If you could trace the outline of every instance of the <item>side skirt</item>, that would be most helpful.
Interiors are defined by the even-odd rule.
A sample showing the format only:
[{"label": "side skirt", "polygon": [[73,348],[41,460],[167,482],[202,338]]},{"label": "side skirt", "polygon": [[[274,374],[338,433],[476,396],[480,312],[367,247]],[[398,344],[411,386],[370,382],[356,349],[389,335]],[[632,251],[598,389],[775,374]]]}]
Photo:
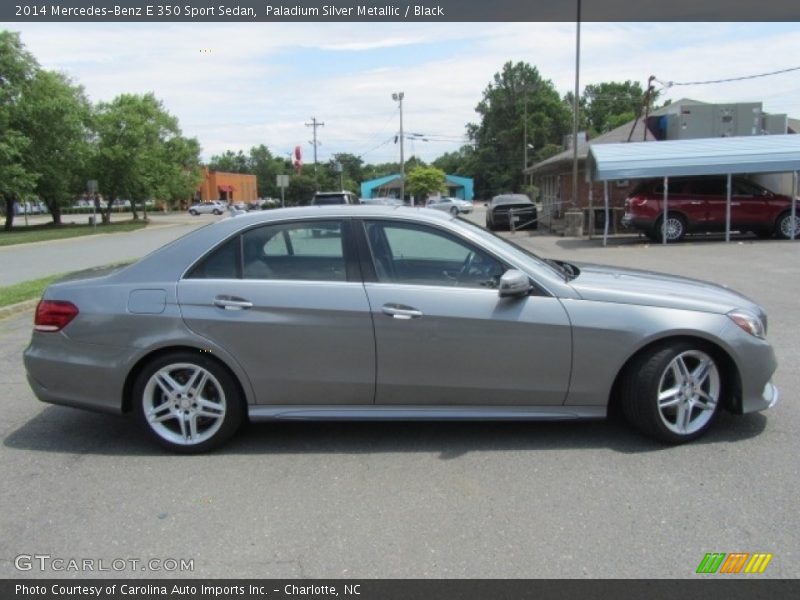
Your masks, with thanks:
[{"label": "side skirt", "polygon": [[594,419],[606,418],[607,410],[605,406],[546,406],[524,407],[438,406],[434,407],[420,406],[328,405],[305,406],[289,405],[249,405],[248,414],[251,421],[297,420],[388,421],[438,421],[460,420],[465,421],[506,421],[525,420],[536,421]]}]

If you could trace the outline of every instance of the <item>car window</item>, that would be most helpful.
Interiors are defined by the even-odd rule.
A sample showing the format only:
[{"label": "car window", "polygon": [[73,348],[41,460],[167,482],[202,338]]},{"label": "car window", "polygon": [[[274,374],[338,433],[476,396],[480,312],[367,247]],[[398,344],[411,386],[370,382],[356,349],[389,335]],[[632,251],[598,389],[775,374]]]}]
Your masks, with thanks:
[{"label": "car window", "polygon": [[430,227],[400,223],[376,221],[366,223],[368,239],[378,282],[389,283],[465,287],[497,287],[499,280],[506,268],[502,263],[481,250],[443,231]]},{"label": "car window", "polygon": [[243,278],[248,279],[279,279],[333,281],[346,281],[346,274],[341,221],[315,221],[313,222],[289,223],[259,227],[245,232],[242,237],[243,265]]},{"label": "car window", "polygon": [[702,178],[691,181],[690,188],[691,193],[700,195],[727,196],[727,183],[725,178],[720,178],[714,177],[712,178]]},{"label": "car window", "polygon": [[735,180],[733,182],[733,195],[744,196],[763,197],[765,190],[754,183],[744,180]]},{"label": "car window", "polygon": [[236,236],[214,251],[204,259],[189,273],[188,278],[195,279],[238,279],[240,276],[240,244],[239,236]]}]

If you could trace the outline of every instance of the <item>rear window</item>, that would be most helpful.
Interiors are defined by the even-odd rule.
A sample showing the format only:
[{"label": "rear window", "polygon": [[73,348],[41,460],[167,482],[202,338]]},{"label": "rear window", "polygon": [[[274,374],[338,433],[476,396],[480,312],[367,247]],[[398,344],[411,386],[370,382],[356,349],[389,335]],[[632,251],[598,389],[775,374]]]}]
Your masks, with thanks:
[{"label": "rear window", "polygon": [[325,196],[315,196],[313,200],[312,199],[312,204],[319,205],[331,205],[346,204],[347,202],[345,195],[327,195]]}]

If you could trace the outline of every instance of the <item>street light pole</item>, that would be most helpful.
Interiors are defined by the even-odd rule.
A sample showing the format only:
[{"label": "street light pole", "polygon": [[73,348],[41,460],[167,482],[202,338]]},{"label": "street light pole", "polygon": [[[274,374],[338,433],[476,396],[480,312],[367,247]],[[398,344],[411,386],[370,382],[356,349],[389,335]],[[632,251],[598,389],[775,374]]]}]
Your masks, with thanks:
[{"label": "street light pole", "polygon": [[400,198],[401,202],[404,202],[405,198],[405,184],[404,161],[404,142],[403,119],[403,104],[404,92],[392,93],[393,100],[399,102],[400,124],[400,172],[401,179]]}]

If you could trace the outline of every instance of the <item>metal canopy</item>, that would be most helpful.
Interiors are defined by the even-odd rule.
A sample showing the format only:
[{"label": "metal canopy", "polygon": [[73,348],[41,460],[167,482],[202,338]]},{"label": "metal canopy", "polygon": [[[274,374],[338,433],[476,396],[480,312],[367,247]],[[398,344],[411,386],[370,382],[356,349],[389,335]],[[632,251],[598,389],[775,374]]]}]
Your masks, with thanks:
[{"label": "metal canopy", "polygon": [[587,169],[587,179],[597,181],[673,176],[754,173],[789,172],[800,170],[800,135],[786,134],[665,141],[592,145],[589,151]]}]

